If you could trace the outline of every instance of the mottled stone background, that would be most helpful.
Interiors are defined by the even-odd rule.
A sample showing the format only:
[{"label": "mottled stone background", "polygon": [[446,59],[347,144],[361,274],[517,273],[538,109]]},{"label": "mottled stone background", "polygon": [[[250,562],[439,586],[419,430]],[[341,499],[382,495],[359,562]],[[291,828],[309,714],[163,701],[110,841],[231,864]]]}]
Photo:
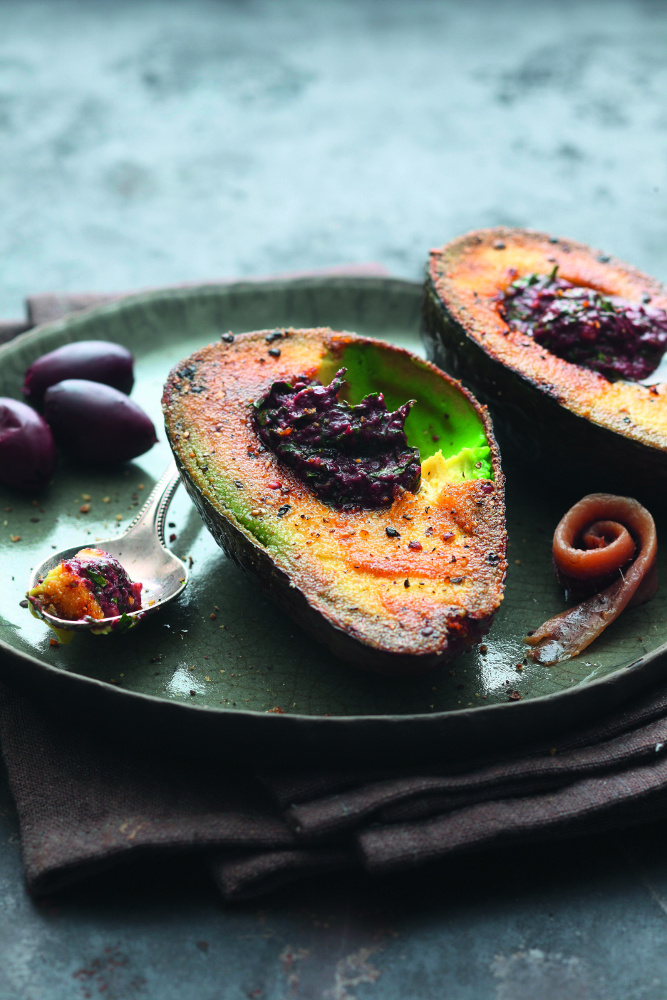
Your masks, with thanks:
[{"label": "mottled stone background", "polygon": [[665,247],[667,171],[667,4],[642,0],[567,2],[387,0],[309,0],[226,2],[222,0],[89,0],[0,0],[0,316],[21,316],[25,294],[49,290],[116,290],[162,283],[274,272],[373,259],[405,277],[419,277],[427,250],[468,229],[500,223],[540,228],[593,243],[667,279]]}]

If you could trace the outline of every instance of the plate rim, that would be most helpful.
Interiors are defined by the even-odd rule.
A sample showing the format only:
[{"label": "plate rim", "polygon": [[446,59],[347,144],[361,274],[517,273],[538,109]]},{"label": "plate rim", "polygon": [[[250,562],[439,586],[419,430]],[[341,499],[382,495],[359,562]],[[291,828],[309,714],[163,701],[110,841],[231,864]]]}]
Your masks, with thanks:
[{"label": "plate rim", "polygon": [[22,332],[0,345],[0,363],[4,354],[9,352],[17,345],[28,344],[39,335],[58,333],[63,329],[88,319],[113,314],[124,309],[157,299],[187,298],[204,293],[244,293],[250,291],[260,291],[264,288],[304,288],[321,285],[334,286],[356,285],[361,288],[377,285],[387,285],[404,291],[422,293],[424,283],[403,278],[379,275],[318,275],[293,277],[255,278],[250,277],[237,280],[211,281],[180,285],[169,285],[164,287],[133,292],[96,305],[71,312],[60,318],[40,324]]},{"label": "plate rim", "polygon": [[[505,719],[511,710],[517,722],[550,715],[568,717],[568,707],[584,702],[595,702],[599,693],[600,712],[619,705],[622,697],[629,697],[651,684],[657,677],[661,662],[667,658],[667,642],[604,676],[563,690],[518,701],[427,713],[352,715],[309,715],[297,712],[279,714],[251,709],[218,707],[162,698],[156,695],[130,690],[50,664],[0,638],[0,680],[18,683],[20,690],[25,688],[23,681],[45,675],[49,687],[69,687],[93,693],[113,706],[145,706],[146,710],[191,719],[204,717],[213,720],[241,722],[251,720],[253,729],[280,731],[316,727],[324,731],[348,730],[372,726],[382,730],[414,730],[415,723],[421,727],[464,726],[469,722],[475,731],[486,721]],[[204,294],[228,295],[260,292],[264,290],[334,286],[361,289],[386,287],[421,294],[422,283],[407,279],[372,275],[314,275],[291,278],[251,279],[172,286],[133,293],[34,327],[0,346],[0,364],[4,355],[45,335],[57,334],[101,316],[117,314],[157,300],[198,297]],[[570,716],[576,719],[581,713],[575,712]],[[558,728],[568,728],[566,720]],[[20,675],[29,667],[25,679]]]}]

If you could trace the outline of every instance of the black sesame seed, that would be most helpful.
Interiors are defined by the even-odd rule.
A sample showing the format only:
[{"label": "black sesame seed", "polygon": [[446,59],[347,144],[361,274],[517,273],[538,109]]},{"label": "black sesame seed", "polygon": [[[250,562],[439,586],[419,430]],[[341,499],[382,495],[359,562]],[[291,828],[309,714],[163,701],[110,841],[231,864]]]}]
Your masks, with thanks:
[{"label": "black sesame seed", "polygon": [[386,527],[385,531],[388,537],[400,537],[400,534],[395,528],[391,527]]},{"label": "black sesame seed", "polygon": [[265,337],[265,341],[270,344],[284,337],[284,332],[280,330],[276,330],[271,333]]},{"label": "black sesame seed", "polygon": [[282,517],[286,515],[290,511],[291,507],[289,504],[285,504],[278,509],[277,516]]},{"label": "black sesame seed", "polygon": [[281,352],[280,348],[270,348],[268,352],[269,355],[275,358],[277,358],[281,356]]},{"label": "black sesame seed", "polygon": [[226,334],[222,334],[221,339],[223,341],[230,344],[234,342],[234,335],[230,333],[224,333]]}]

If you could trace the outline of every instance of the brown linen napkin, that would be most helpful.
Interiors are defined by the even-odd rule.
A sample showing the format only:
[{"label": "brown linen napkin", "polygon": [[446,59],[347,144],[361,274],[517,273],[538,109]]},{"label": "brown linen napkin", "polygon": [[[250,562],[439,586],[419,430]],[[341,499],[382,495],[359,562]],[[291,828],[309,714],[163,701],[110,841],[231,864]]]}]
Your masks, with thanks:
[{"label": "brown linen napkin", "polygon": [[32,324],[25,321],[15,320],[0,320],[0,344],[5,343],[22,333],[28,330]]},{"label": "brown linen napkin", "polygon": [[169,761],[75,728],[6,687],[0,686],[0,740],[19,817],[26,880],[34,894],[49,893],[90,873],[141,855],[197,850],[210,865],[214,879],[228,900],[257,896],[299,877],[355,867],[375,874],[423,865],[462,851],[505,843],[572,835],[655,819],[667,814],[667,691],[651,692],[603,722],[569,734],[552,746],[459,770],[447,766],[422,773],[304,771],[300,773],[232,773],[219,764]]}]

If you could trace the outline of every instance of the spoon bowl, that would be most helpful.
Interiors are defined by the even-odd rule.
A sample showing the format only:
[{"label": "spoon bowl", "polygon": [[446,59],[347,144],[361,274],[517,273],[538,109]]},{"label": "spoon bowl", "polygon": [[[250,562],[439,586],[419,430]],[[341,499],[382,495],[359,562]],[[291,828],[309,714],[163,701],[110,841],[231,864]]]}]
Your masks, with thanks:
[{"label": "spoon bowl", "polygon": [[[188,570],[186,564],[166,548],[164,536],[166,512],[180,482],[180,476],[175,463],[171,463],[150,494],[145,504],[125,531],[114,538],[97,542],[94,546],[118,559],[131,580],[142,583],[142,606],[140,610],[102,619],[66,620],[50,614],[34,600],[29,599],[32,612],[59,633],[67,633],[67,639],[72,637],[72,633],[86,631],[98,633],[129,627],[175,598],[183,591],[188,581]],[[30,580],[29,591],[39,584],[49,572],[63,561],[71,558],[83,548],[88,547],[85,542],[51,554],[34,569]]]}]

